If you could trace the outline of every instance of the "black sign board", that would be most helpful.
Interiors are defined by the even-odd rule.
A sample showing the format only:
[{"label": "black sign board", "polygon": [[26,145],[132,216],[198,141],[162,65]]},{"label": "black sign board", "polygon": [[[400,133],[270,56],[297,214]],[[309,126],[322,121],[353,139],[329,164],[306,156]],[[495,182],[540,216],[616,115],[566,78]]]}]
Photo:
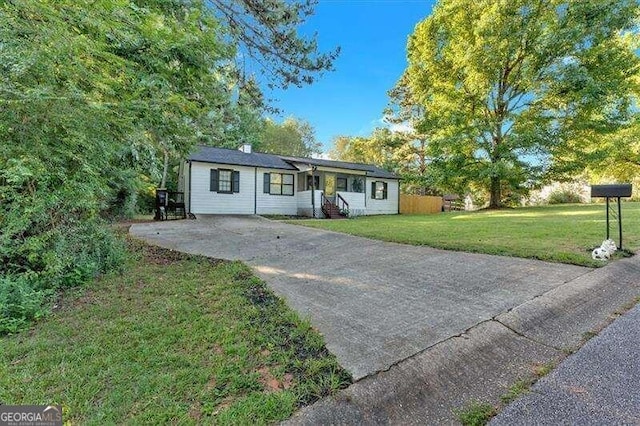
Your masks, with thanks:
[{"label": "black sign board", "polygon": [[591,197],[604,197],[602,198],[611,197],[611,198],[618,197],[631,197],[632,193],[632,184],[609,184],[607,185],[591,185]]}]

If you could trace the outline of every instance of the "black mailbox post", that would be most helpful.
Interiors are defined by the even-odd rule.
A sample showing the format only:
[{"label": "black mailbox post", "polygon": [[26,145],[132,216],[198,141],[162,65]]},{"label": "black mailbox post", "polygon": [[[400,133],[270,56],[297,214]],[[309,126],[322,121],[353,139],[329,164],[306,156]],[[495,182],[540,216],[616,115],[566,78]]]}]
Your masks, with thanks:
[{"label": "black mailbox post", "polygon": [[[618,249],[622,249],[622,227],[621,204],[621,198],[631,197],[632,193],[632,184],[612,184],[608,185],[591,185],[591,197],[594,198],[598,197],[606,199],[606,239],[610,239],[610,216],[613,216],[618,221],[619,243]],[[617,214],[610,206],[609,202],[611,198],[617,198]]]}]

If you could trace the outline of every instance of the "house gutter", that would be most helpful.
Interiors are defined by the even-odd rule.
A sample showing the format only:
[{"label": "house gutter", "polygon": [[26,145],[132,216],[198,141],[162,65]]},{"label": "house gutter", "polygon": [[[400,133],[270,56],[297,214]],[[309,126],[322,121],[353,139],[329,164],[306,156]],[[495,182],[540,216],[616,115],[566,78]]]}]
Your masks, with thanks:
[{"label": "house gutter", "polygon": [[258,193],[257,184],[257,167],[255,167],[254,170],[254,215],[257,215],[257,191]]}]

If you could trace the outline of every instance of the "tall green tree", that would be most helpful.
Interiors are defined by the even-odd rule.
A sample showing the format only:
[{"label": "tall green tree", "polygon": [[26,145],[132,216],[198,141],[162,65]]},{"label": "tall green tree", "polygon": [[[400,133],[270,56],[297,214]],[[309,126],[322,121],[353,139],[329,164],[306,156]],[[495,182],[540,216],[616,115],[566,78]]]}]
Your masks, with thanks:
[{"label": "tall green tree", "polygon": [[282,123],[277,123],[269,118],[264,121],[262,132],[259,136],[256,148],[261,152],[302,157],[308,157],[321,152],[321,146],[315,137],[315,132],[313,128],[308,122],[291,117],[287,117]]},{"label": "tall green tree", "polygon": [[286,88],[290,85],[300,86],[312,83],[319,74],[333,69],[333,63],[340,51],[339,47],[327,53],[318,52],[317,34],[309,38],[303,38],[297,30],[313,13],[319,0],[207,0],[225,27],[229,35],[242,52],[253,59],[257,63],[260,73],[266,78],[269,87]]},{"label": "tall green tree", "polygon": [[593,148],[587,157],[585,167],[588,175],[592,181],[607,181],[630,182],[637,181],[640,177],[640,116],[632,124],[613,134],[602,137],[593,143]]},{"label": "tall green tree", "polygon": [[398,172],[403,177],[402,186],[405,192],[423,195],[442,193],[450,190],[445,182],[439,181],[435,168],[431,167],[432,160],[429,144],[439,126],[437,122],[437,117],[429,117],[425,108],[413,98],[413,93],[408,84],[408,77],[405,72],[395,86],[388,92],[390,103],[384,114],[384,119],[390,126],[389,128],[399,143],[395,155],[398,159]]},{"label": "tall green tree", "polygon": [[500,207],[504,190],[519,190],[527,183],[554,172],[557,176],[575,171],[569,155],[588,149],[595,136],[609,134],[628,124],[634,103],[639,62],[636,54],[638,3],[634,0],[553,0],[545,1],[523,0],[441,0],[428,18],[418,24],[408,43],[407,84],[416,102],[425,108],[426,117],[438,116],[438,126],[429,145],[433,160],[432,166],[440,169],[445,176],[460,176],[468,182],[482,183],[490,194],[490,207]]},{"label": "tall green tree", "polygon": [[[234,64],[239,47],[232,28],[203,0],[15,0],[0,2],[0,334],[27,316],[26,306],[61,286],[74,285],[117,266],[123,259],[113,236],[100,219],[115,214],[113,207],[124,203],[144,174],[160,178],[164,158],[183,156],[196,142],[224,145],[232,134],[254,131],[249,123],[259,117],[262,98],[253,79],[243,77]],[[316,50],[307,43],[301,53],[292,45],[278,45],[278,55],[269,55],[272,67],[286,61],[279,72],[283,81],[295,82],[295,69],[302,66],[310,74],[328,64],[320,54],[316,68],[306,63]],[[277,31],[294,28],[298,18],[277,15],[268,10],[251,9],[260,18],[255,25],[274,25]],[[297,35],[290,34],[276,43],[290,43]]]},{"label": "tall green tree", "polygon": [[380,127],[375,129],[370,136],[364,137],[358,136],[354,137],[346,136],[339,136],[334,138],[333,142],[333,146],[329,153],[330,158],[343,161],[361,163],[373,164],[389,170],[393,170],[397,171],[405,158],[406,152],[402,148],[405,143],[405,139],[387,128]]}]

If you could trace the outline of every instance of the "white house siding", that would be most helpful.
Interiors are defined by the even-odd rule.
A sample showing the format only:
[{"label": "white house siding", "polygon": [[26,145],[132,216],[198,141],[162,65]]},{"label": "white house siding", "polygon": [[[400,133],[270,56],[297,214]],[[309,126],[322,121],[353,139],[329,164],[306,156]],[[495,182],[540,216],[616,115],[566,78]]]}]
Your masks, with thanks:
[{"label": "white house siding", "polygon": [[[255,192],[255,168],[251,167],[220,164],[204,163],[194,161],[191,165],[191,176],[190,211],[195,214],[254,214]],[[210,191],[210,169],[230,169],[239,171],[239,193],[224,194]]]},{"label": "white house siding", "polygon": [[[310,190],[308,191],[301,191],[296,194],[297,202],[297,215],[302,216],[313,217],[313,206],[311,202],[311,196],[312,191]],[[318,190],[314,190],[315,202],[315,217],[322,218],[324,216],[321,210],[321,196],[324,191]]]},{"label": "white house siding", "polygon": [[[257,170],[257,185],[256,206],[257,214],[269,214],[298,215],[298,202],[297,198],[298,194],[296,190],[298,186],[297,177],[297,171],[259,168]],[[272,195],[264,192],[264,173],[273,173],[294,174],[294,195]]]},{"label": "white house siding", "polygon": [[[366,181],[365,189],[366,193],[366,206],[365,215],[385,214],[395,214],[399,213],[399,197],[398,199],[399,184],[398,180],[392,179],[387,179],[368,177]],[[372,198],[371,191],[371,184],[376,181],[387,182],[387,198],[383,200],[377,200]]]},{"label": "white house siding", "polygon": [[345,192],[340,191],[336,193],[341,196],[349,205],[349,213],[351,217],[360,216],[366,214],[365,197],[365,193]]}]

